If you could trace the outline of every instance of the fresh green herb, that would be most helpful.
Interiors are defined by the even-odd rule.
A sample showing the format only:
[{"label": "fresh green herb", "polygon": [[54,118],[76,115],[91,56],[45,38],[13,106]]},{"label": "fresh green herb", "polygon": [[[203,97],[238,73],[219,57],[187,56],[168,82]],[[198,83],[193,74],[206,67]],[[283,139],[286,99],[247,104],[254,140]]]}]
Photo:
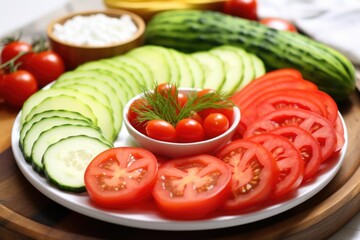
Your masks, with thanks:
[{"label": "fresh green herb", "polygon": [[[208,109],[231,108],[235,105],[229,99],[228,95],[222,92],[210,92],[201,96],[198,96],[197,91],[191,92],[188,93],[188,99],[186,103],[182,108],[177,101],[178,91],[177,86],[175,92],[170,89],[165,94],[159,92],[155,90],[151,91],[147,90],[143,90],[143,99],[147,102],[146,106],[141,107],[133,110],[138,114],[137,122],[142,123],[148,121],[157,119],[161,119],[166,121],[170,123],[174,126],[181,120],[189,117],[195,112],[199,112]],[[156,85],[154,89],[158,89]]]}]

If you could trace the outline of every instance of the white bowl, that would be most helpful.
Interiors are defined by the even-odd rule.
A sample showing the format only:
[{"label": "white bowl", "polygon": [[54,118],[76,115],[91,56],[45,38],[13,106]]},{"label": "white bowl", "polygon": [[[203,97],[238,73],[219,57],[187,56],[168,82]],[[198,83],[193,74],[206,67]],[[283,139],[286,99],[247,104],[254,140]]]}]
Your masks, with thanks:
[{"label": "white bowl", "polygon": [[[143,134],[133,127],[128,120],[127,116],[130,106],[135,100],[143,97],[143,94],[139,94],[130,100],[126,105],[123,112],[124,118],[124,122],[128,132],[140,146],[156,154],[167,157],[174,158],[183,157],[191,155],[200,154],[210,154],[214,152],[222,146],[229,142],[235,132],[240,121],[241,114],[238,107],[233,107],[234,114],[233,120],[228,130],[224,133],[216,137],[202,141],[195,142],[189,143],[185,143],[167,142],[154,139],[147,136]],[[196,91],[196,89],[190,88],[179,88],[179,92],[183,92]]]}]

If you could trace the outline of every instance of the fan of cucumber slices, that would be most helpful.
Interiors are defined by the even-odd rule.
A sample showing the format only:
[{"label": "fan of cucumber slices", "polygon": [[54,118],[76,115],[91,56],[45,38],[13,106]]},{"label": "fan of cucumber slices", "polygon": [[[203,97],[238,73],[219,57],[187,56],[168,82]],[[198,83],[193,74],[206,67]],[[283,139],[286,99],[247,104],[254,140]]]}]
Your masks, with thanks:
[{"label": "fan of cucumber slices", "polygon": [[86,167],[95,156],[106,149],[112,148],[122,127],[123,116],[122,111],[125,104],[145,87],[151,90],[157,83],[170,82],[182,87],[208,88],[215,89],[230,93],[237,91],[252,80],[265,73],[264,64],[259,58],[237,47],[225,46],[217,47],[208,51],[187,54],[168,48],[147,45],[135,49],[124,55],[83,64],[76,69],[63,74],[52,84],[32,95],[24,104],[21,112],[20,123],[20,147],[25,158],[39,174],[43,174],[56,186],[63,190],[78,192],[86,191],[83,178]]}]

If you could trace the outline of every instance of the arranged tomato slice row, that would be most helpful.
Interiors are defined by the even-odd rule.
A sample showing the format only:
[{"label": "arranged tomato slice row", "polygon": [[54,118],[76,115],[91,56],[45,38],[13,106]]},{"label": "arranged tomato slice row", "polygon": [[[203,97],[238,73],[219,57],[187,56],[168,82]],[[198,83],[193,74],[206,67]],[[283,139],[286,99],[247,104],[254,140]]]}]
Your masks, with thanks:
[{"label": "arranged tomato slice row", "polygon": [[129,207],[150,197],[153,187],[155,183],[158,169],[158,165],[156,157],[149,151],[141,148],[125,147],[120,147],[107,150],[96,156],[90,163],[85,172],[84,179],[86,188],[91,200],[97,205],[106,208],[122,208]]},{"label": "arranged tomato slice row", "polygon": [[304,163],[304,173],[303,182],[307,181],[314,176],[317,172],[319,168],[322,161],[321,154],[320,146],[316,139],[307,131],[299,127],[295,126],[283,126],[270,131],[270,133],[276,134],[287,138],[297,148],[301,155],[302,159]]},{"label": "arranged tomato slice row", "polygon": [[249,140],[256,142],[260,144],[268,150],[273,156],[276,161],[279,172],[277,181],[276,188],[271,197],[272,198],[278,198],[287,194],[298,188],[302,182],[304,173],[304,163],[298,150],[288,139],[279,135],[272,133],[265,133],[256,135],[249,138]]},{"label": "arranged tomato slice row", "polygon": [[253,207],[264,202],[269,199],[275,188],[278,181],[278,168],[275,160],[271,153],[264,147],[260,144],[246,139],[241,139],[232,142],[223,147],[217,154],[216,156],[229,165],[232,171],[231,184],[232,195],[224,204],[221,209],[228,211],[235,211],[250,207]]},{"label": "arranged tomato slice row", "polygon": [[247,129],[244,134],[244,138],[250,137],[250,136],[270,131],[281,126],[298,126],[306,130],[311,133],[320,144],[321,150],[322,161],[325,161],[336,150],[337,139],[334,127],[327,119],[319,115],[309,111],[295,108],[291,109],[280,109],[269,113],[259,118],[250,125]]},{"label": "arranged tomato slice row", "polygon": [[198,155],[186,158],[173,159],[161,165],[157,177],[157,181],[152,194],[159,209],[167,216],[179,219],[197,219],[205,217],[216,209],[226,200],[230,193],[230,187],[231,171],[227,164],[215,157],[210,155]]}]

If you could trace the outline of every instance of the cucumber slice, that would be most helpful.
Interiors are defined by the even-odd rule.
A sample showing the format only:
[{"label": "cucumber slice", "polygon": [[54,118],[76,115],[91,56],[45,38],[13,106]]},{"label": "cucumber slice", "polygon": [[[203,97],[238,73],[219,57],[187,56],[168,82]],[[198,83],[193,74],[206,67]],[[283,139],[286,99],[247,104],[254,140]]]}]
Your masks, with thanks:
[{"label": "cucumber slice", "polygon": [[256,56],[256,55],[248,53],[252,61],[253,68],[255,73],[254,75],[254,79],[259,77],[265,74],[266,73],[266,69],[264,64],[261,59]]},{"label": "cucumber slice", "polygon": [[171,76],[171,69],[164,54],[159,51],[155,51],[148,46],[144,46],[142,47],[136,48],[128,52],[126,55],[134,58],[141,62],[147,66],[148,66],[151,71],[153,76],[156,83],[171,82],[172,77]]},{"label": "cucumber slice", "polygon": [[224,84],[222,86],[221,90],[229,94],[232,94],[240,85],[242,81],[242,78],[244,70],[243,61],[239,54],[236,53],[236,47],[226,46],[222,46],[211,49],[210,52],[219,57],[223,63],[226,75]]},{"label": "cucumber slice", "polygon": [[[95,124],[100,127],[104,134],[108,139],[112,141],[116,138],[117,134],[116,130],[114,126],[114,119],[110,108],[102,103],[97,99],[93,95],[96,95],[95,91],[91,96],[90,94],[86,94],[77,90],[72,89],[68,88],[51,88],[49,89],[40,91],[36,93],[30,97],[30,101],[26,100],[26,108],[23,107],[24,114],[30,111],[32,112],[31,108],[38,108],[42,100],[49,97],[57,97],[61,95],[66,95],[76,97],[80,103],[80,101],[87,104],[90,107],[96,118]],[[59,99],[59,103],[54,103],[58,109],[63,109],[59,107],[64,105]],[[49,105],[47,110],[52,109]],[[28,119],[28,116],[24,117]]]},{"label": "cucumber slice", "polygon": [[22,148],[23,142],[23,140],[27,132],[35,122],[47,117],[55,117],[55,116],[59,117],[63,117],[71,119],[77,119],[86,121],[90,124],[92,124],[90,119],[84,116],[77,112],[68,111],[62,110],[49,110],[34,115],[29,121],[25,122],[22,126],[20,130],[20,136],[19,138],[20,148]]},{"label": "cucumber slice", "polygon": [[[74,89],[87,94],[90,94],[111,110],[113,117],[115,131],[117,134],[120,130],[122,125],[122,105],[114,92],[108,91],[110,92],[105,92],[105,90],[101,88],[101,86],[94,87],[94,86],[87,83],[82,82],[78,82],[66,81],[66,83],[71,83],[61,86],[61,87],[58,84],[55,88],[66,88]],[[95,79],[93,82],[97,82]],[[55,87],[53,85],[52,87],[53,89]],[[111,96],[111,99],[108,97]]]},{"label": "cucumber slice", "polygon": [[241,89],[254,79],[255,79],[255,72],[251,57],[250,57],[251,55],[242,49],[240,48],[235,48],[236,53],[242,58],[243,62],[244,69],[243,76],[241,83],[237,88],[236,91]]},{"label": "cucumber slice", "polygon": [[140,71],[142,75],[148,89],[150,89],[154,87],[154,76],[153,76],[151,71],[147,65],[136,59],[128,55],[121,55],[111,59],[111,60],[116,61],[118,61],[126,65],[127,66],[133,66],[133,67],[138,69],[139,73]]},{"label": "cucumber slice", "polygon": [[85,171],[88,165],[93,158],[100,153],[112,147],[111,145],[106,144],[99,139],[87,136],[73,136],[63,139],[62,139],[48,147],[43,156],[43,162],[44,172],[49,181],[60,189],[75,192],[81,192],[85,191],[84,176]]},{"label": "cucumber slice", "polygon": [[30,158],[33,166],[36,171],[41,172],[43,171],[43,166],[42,159],[43,155],[48,147],[52,144],[62,139],[73,136],[82,135],[96,138],[108,145],[113,145],[108,140],[104,138],[102,134],[100,129],[92,126],[84,125],[77,125],[68,123],[68,124],[61,125],[55,126],[47,130],[42,132],[34,143],[31,152]]},{"label": "cucumber slice", "polygon": [[193,77],[194,85],[195,88],[202,88],[202,87],[204,84],[205,78],[205,74],[203,69],[201,65],[197,59],[191,55],[186,54],[186,60],[190,69],[191,73]]},{"label": "cucumber slice", "polygon": [[128,86],[123,83],[119,81],[119,79],[114,76],[114,74],[106,70],[98,69],[91,69],[82,71],[80,70],[68,72],[61,75],[57,80],[53,86],[61,85],[64,82],[69,81],[81,81],[79,80],[87,81],[88,84],[98,87],[97,82],[101,82],[101,88],[105,88],[107,84],[107,88],[113,88],[113,90],[108,90],[109,92],[114,90],[119,99],[124,107],[125,105],[132,95],[127,89]]},{"label": "cucumber slice", "polygon": [[204,80],[205,79],[204,83],[201,88],[205,88],[204,89],[208,88],[217,90],[221,90],[222,87],[225,81],[225,76],[226,78],[223,62],[215,55],[209,52],[197,52],[191,55],[194,57],[199,61],[202,67],[205,74]]},{"label": "cucumber slice", "polygon": [[134,76],[130,74],[127,70],[117,68],[107,62],[103,61],[92,61],[94,62],[90,62],[80,65],[76,70],[76,71],[80,70],[81,71],[94,70],[98,69],[107,71],[111,73],[126,89],[126,91],[130,93],[130,97],[134,96],[138,93],[140,92],[140,85],[136,80]]},{"label": "cucumber slice", "polygon": [[194,87],[194,81],[192,73],[187,61],[186,56],[186,54],[182,53],[172,49],[168,49],[169,52],[173,57],[177,64],[179,71],[179,79],[178,86],[181,87]]},{"label": "cucumber slice", "polygon": [[60,117],[46,117],[34,123],[31,127],[26,133],[23,140],[23,152],[24,158],[28,161],[32,160],[31,159],[31,153],[34,142],[37,140],[41,133],[56,126],[67,124],[82,125],[91,126],[88,122],[83,120],[75,119]]}]

